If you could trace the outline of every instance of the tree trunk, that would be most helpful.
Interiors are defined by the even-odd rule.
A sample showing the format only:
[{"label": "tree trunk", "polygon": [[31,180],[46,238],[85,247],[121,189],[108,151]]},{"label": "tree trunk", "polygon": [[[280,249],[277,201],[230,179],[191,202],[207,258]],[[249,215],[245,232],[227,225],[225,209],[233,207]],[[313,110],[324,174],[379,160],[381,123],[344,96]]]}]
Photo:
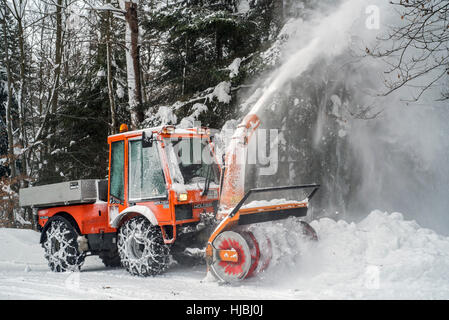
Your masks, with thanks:
[{"label": "tree trunk", "polygon": [[4,18],[3,21],[3,29],[4,43],[5,53],[4,64],[6,69],[7,77],[7,88],[8,94],[6,108],[6,123],[7,127],[8,147],[8,153],[9,167],[11,171],[11,178],[14,178],[16,175],[15,160],[14,155],[14,147],[13,132],[11,115],[12,99],[12,76],[10,66],[9,50],[8,35],[6,23],[6,11],[8,10],[5,1],[3,1],[3,10],[2,14]]},{"label": "tree trunk", "polygon": [[58,103],[58,99],[59,83],[61,70],[62,54],[62,4],[63,0],[57,0],[56,9],[56,31],[55,54],[55,59],[54,63],[55,67],[54,72],[55,80],[55,84],[54,93],[52,99],[52,114],[56,114]]},{"label": "tree trunk", "polygon": [[217,29],[215,32],[215,38],[216,56],[216,62],[219,63],[222,59],[222,44],[221,35]]},{"label": "tree trunk", "polygon": [[[111,126],[110,130],[111,134],[116,134],[116,111],[114,98],[113,91],[112,81],[111,60],[111,41],[110,36],[111,24],[111,12],[109,11],[105,13],[107,17],[106,34],[106,43],[107,65],[107,76],[108,94],[110,106],[111,122],[110,126]],[[110,0],[107,2],[110,3]]]},{"label": "tree trunk", "polygon": [[[18,23],[18,27],[19,37],[18,37],[20,57],[20,82],[18,102],[19,104],[19,121],[20,133],[19,142],[22,148],[25,148],[27,145],[27,138],[25,126],[25,106],[24,99],[26,82],[25,69],[25,59],[24,38],[23,21],[23,17],[24,11],[22,11],[22,0],[19,3],[19,8],[17,8],[16,4],[17,3],[13,2],[15,11],[14,15]],[[22,152],[21,162],[22,166],[22,174],[27,175],[27,170],[28,170],[26,153]],[[21,187],[28,187],[28,181],[23,179],[21,181]]]},{"label": "tree trunk", "polygon": [[142,97],[141,92],[139,51],[138,38],[138,27],[137,4],[133,2],[126,2],[125,4],[126,36],[125,34],[126,50],[127,73],[128,89],[128,98],[131,117],[131,127],[135,130],[143,120],[144,116],[142,109]]},{"label": "tree trunk", "polygon": [[42,136],[47,140],[42,149],[45,169],[43,170],[45,179],[53,182],[55,177],[56,167],[51,155],[52,150],[55,148],[54,143],[56,138],[57,124],[55,119],[58,108],[60,85],[62,57],[63,51],[63,28],[62,24],[63,6],[63,0],[57,0],[55,4],[56,10],[56,22],[55,57],[53,65],[54,70],[53,79],[53,86],[50,91],[49,98],[50,96],[50,110],[47,110],[43,120],[45,126],[46,119],[48,119],[48,127],[44,127]]}]

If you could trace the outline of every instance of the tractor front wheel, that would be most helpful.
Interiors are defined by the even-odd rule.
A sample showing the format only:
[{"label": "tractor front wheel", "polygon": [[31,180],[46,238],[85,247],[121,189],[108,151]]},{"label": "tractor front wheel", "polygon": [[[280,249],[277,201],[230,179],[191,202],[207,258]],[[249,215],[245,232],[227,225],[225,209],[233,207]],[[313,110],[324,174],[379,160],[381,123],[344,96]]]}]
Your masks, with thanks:
[{"label": "tractor front wheel", "polygon": [[164,243],[161,230],[159,226],[153,226],[144,216],[137,216],[127,221],[120,227],[118,237],[118,250],[122,264],[131,274],[141,276],[151,276],[159,274],[167,269],[169,262],[169,247]]}]

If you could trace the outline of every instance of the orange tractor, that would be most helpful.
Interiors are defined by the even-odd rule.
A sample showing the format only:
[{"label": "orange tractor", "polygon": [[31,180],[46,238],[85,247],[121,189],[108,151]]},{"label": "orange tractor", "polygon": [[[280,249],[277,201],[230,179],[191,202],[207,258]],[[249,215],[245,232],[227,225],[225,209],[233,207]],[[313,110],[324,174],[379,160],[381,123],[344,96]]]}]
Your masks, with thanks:
[{"label": "orange tractor", "polygon": [[[133,275],[145,276],[159,274],[168,268],[172,256],[175,260],[192,259],[192,248],[198,248],[206,262],[208,270],[220,281],[231,282],[242,280],[266,268],[270,258],[269,250],[262,250],[259,242],[252,233],[244,229],[245,225],[293,217],[306,217],[309,201],[320,186],[314,184],[310,185],[252,189],[245,193],[243,184],[244,166],[238,159],[259,124],[258,116],[252,115],[246,117],[235,133],[224,158],[224,165],[220,165],[215,152],[213,139],[208,128],[177,129],[173,125],[134,131],[123,130],[119,133],[108,137],[109,151],[109,174],[107,180],[80,180],[20,189],[20,206],[33,206],[41,231],[40,240],[50,267],[53,271],[79,270],[87,255],[98,255],[106,266],[123,266]],[[263,205],[246,204],[251,196],[276,191],[299,190],[312,190],[301,200],[268,202]],[[304,231],[315,239],[317,235],[308,224],[301,221]]]}]

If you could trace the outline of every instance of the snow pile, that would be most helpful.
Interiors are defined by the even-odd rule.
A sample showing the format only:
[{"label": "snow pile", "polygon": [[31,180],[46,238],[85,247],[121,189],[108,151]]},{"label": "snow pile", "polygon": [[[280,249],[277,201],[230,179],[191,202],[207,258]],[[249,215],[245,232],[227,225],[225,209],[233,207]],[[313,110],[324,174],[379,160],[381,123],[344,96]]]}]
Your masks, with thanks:
[{"label": "snow pile", "polygon": [[32,264],[37,261],[45,261],[43,249],[39,246],[40,233],[31,230],[21,229],[6,229],[0,228],[0,265],[4,263],[11,264]]},{"label": "snow pile", "polygon": [[242,206],[241,209],[249,208],[262,207],[278,205],[294,204],[298,204],[307,203],[307,200],[300,201],[281,199],[273,199],[271,200],[256,200]]},{"label": "snow pile", "polygon": [[311,222],[311,226],[316,230],[319,238],[319,242],[305,241],[303,235],[298,234],[299,226],[294,219],[268,223],[263,228],[251,227],[257,238],[266,236],[271,239],[273,257],[269,268],[258,277],[266,284],[292,288],[296,297],[341,298],[421,299],[449,298],[449,238],[437,234],[429,229],[422,228],[414,221],[406,221],[400,213],[389,214],[379,211],[374,211],[359,223],[351,223],[324,218]]},{"label": "snow pile", "polygon": [[19,223],[23,226],[27,225],[31,225],[31,222],[26,220],[16,211],[14,211],[14,215],[15,221]]},{"label": "snow pile", "polygon": [[242,61],[242,59],[240,58],[235,58],[233,61],[227,68],[230,72],[229,76],[231,79],[237,76],[239,72],[240,65]]}]

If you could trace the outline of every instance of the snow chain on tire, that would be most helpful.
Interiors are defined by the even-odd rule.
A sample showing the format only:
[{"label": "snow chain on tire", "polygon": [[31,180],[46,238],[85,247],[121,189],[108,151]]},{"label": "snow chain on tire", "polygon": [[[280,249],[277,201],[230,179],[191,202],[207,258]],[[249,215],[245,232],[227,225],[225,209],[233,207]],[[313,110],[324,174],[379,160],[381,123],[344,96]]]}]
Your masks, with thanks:
[{"label": "snow chain on tire", "polygon": [[122,265],[133,275],[144,276],[151,276],[159,274],[167,269],[169,262],[169,249],[163,240],[162,233],[159,226],[153,226],[144,216],[138,216],[129,220],[119,229],[118,242],[118,249]]},{"label": "snow chain on tire", "polygon": [[51,270],[55,272],[78,271],[84,262],[85,254],[79,251],[77,240],[78,234],[72,225],[65,219],[61,217],[54,217],[46,231],[46,237],[43,243],[43,247],[45,251],[45,257]]}]

